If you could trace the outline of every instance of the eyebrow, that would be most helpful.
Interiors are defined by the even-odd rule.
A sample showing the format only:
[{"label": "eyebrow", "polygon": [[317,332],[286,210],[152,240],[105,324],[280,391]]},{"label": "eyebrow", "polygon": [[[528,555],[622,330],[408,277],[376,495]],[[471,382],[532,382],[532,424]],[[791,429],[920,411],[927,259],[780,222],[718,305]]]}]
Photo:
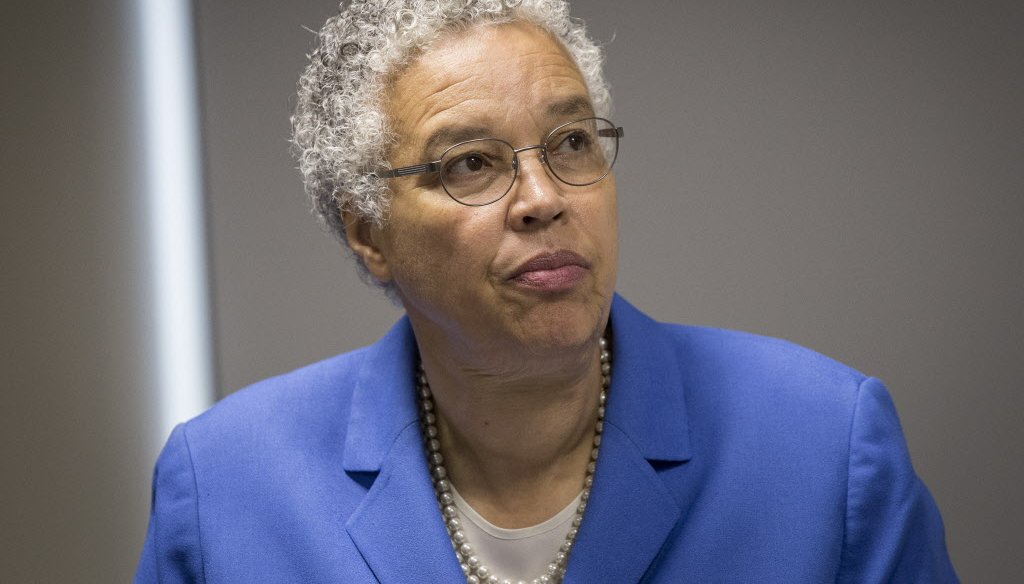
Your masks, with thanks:
[{"label": "eyebrow", "polygon": [[[453,145],[473,139],[493,137],[493,132],[488,128],[481,126],[447,126],[439,129],[431,134],[427,139],[423,148],[424,156],[431,157],[440,157],[440,151]],[[593,110],[590,100],[586,97],[579,94],[550,103],[545,109],[545,113],[550,117],[565,117],[584,114],[593,116]]]},{"label": "eyebrow", "polygon": [[593,115],[593,109],[589,99],[581,95],[577,95],[551,103],[547,106],[546,113],[550,116],[555,116],[560,117],[581,114]]},{"label": "eyebrow", "polygon": [[466,127],[456,127],[448,126],[439,129],[431,134],[427,140],[424,149],[424,153],[432,157],[440,155],[439,149],[446,148],[458,143],[474,139],[491,137],[491,130],[480,126]]}]

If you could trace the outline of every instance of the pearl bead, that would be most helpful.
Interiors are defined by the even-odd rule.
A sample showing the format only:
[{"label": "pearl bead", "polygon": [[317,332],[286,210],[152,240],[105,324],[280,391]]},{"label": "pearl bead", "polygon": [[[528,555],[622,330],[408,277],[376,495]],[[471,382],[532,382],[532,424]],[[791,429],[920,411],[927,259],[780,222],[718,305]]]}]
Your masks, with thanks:
[{"label": "pearl bead", "polygon": [[[468,541],[454,503],[451,484],[448,480],[436,422],[435,407],[428,381],[422,367],[422,363],[418,363],[417,386],[421,416],[420,426],[438,506],[444,518],[454,552],[461,559],[460,566],[466,576],[467,584],[514,584],[508,579],[501,579],[483,564]],[[571,525],[552,562],[548,564],[546,573],[529,581],[529,584],[560,584],[565,574],[565,567],[587,507],[591,488],[593,484],[606,409],[607,394],[606,389],[610,384],[610,354],[607,341],[603,336],[600,340],[600,352],[601,386],[591,459],[588,464],[580,503],[575,510]],[[527,580],[517,580],[515,584],[527,584]]]}]

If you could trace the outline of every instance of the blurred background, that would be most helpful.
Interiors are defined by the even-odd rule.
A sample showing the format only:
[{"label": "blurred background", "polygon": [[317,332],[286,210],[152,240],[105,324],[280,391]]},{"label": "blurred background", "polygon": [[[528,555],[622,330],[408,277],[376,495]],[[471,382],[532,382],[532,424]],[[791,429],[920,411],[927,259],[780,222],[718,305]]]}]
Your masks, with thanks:
[{"label": "blurred background", "polygon": [[[805,344],[885,380],[897,404],[916,467],[943,511],[950,554],[964,582],[1012,582],[1024,574],[1022,488],[1024,421],[1024,5],[1018,2],[739,0],[728,2],[623,2],[590,0],[573,8],[607,50],[607,71],[625,138],[617,168],[621,224],[620,292],[657,319],[748,330]],[[2,364],[0,557],[7,582],[124,582],[131,578],[145,533],[152,465],[170,426],[249,382],[372,342],[399,316],[399,311],[359,281],[343,250],[312,221],[287,144],[295,84],[318,27],[337,10],[334,0],[253,1],[7,0],[0,8],[2,83],[0,358]]]}]

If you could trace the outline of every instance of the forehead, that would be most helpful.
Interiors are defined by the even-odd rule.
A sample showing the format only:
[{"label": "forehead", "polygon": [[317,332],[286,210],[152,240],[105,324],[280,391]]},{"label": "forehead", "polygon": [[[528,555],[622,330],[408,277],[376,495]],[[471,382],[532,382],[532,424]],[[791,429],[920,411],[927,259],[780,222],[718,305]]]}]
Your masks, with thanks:
[{"label": "forehead", "polygon": [[501,25],[480,26],[442,38],[397,76],[391,83],[387,103],[389,118],[399,140],[398,149],[424,148],[429,136],[442,132],[479,130],[514,138],[550,129],[550,125],[572,116],[589,115],[592,110],[584,81],[570,56],[560,44],[546,33],[528,23],[513,23]]}]

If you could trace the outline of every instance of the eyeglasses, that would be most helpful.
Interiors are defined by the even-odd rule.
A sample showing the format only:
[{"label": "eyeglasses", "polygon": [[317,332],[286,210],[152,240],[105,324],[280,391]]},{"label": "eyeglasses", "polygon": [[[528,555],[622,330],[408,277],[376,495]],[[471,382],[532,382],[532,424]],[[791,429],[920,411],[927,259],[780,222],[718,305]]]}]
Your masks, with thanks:
[{"label": "eyeglasses", "polygon": [[590,117],[560,125],[550,132],[541,144],[515,148],[506,141],[495,138],[476,139],[458,143],[446,149],[438,161],[372,173],[375,177],[384,179],[438,172],[443,187],[449,196],[458,203],[470,206],[482,206],[496,202],[511,190],[519,169],[519,152],[540,149],[540,160],[557,180],[570,186],[586,186],[599,182],[608,175],[617,157],[619,140],[624,134],[622,128],[603,118]]}]

